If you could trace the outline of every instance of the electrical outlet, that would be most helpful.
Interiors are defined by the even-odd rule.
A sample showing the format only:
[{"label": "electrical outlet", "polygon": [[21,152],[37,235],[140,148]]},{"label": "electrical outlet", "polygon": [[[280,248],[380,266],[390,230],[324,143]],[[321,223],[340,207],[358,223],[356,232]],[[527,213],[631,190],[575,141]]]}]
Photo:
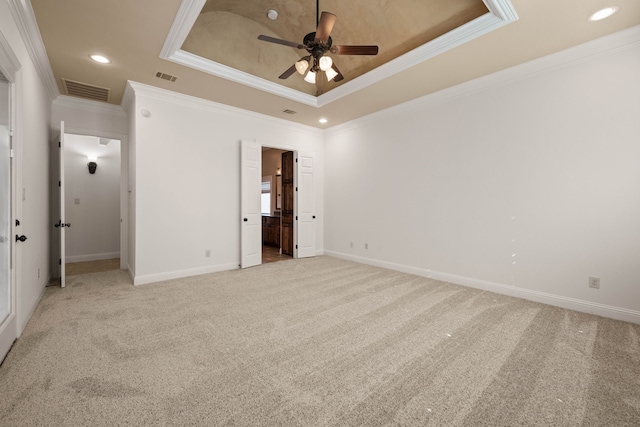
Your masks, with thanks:
[{"label": "electrical outlet", "polygon": [[37,271],[37,278],[40,278],[40,268],[38,268]]},{"label": "electrical outlet", "polygon": [[589,279],[589,288],[598,289],[600,288],[600,278],[590,276]]},{"label": "electrical outlet", "polygon": [[205,256],[206,258],[210,258],[211,256],[211,250],[205,250]]},{"label": "electrical outlet", "polygon": [[368,249],[368,243],[365,243],[364,246],[365,249]]},{"label": "electrical outlet", "polygon": [[353,242],[350,242],[350,247],[353,248],[354,246]]}]

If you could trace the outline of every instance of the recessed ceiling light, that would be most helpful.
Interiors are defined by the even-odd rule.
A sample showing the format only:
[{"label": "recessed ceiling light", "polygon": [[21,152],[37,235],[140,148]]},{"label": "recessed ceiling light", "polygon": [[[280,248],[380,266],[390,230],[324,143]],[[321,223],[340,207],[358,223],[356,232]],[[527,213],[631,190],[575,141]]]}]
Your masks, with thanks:
[{"label": "recessed ceiling light", "polygon": [[593,21],[592,22],[601,20],[605,19],[609,17],[618,11],[618,7],[616,6],[610,6],[612,7],[607,7],[600,10],[596,12],[589,17],[589,21]]},{"label": "recessed ceiling light", "polygon": [[109,59],[101,55],[95,54],[93,54],[89,56],[93,61],[103,64],[107,64],[111,62]]},{"label": "recessed ceiling light", "polygon": [[324,124],[325,124],[329,121],[325,118],[321,118],[320,120],[319,118],[319,123]]},{"label": "recessed ceiling light", "polygon": [[272,9],[267,11],[267,17],[271,20],[276,20],[278,17],[278,12],[275,10]]}]

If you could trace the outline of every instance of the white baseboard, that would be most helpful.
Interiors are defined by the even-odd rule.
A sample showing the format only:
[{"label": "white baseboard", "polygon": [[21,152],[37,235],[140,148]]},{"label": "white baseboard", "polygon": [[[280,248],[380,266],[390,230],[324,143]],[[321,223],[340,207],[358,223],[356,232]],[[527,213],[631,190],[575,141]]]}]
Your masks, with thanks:
[{"label": "white baseboard", "polygon": [[352,255],[328,250],[324,250],[325,255],[356,262],[429,278],[464,286],[488,291],[568,309],[581,312],[593,314],[609,318],[640,324],[640,311],[611,306],[578,299],[521,288],[483,280],[425,269]]},{"label": "white baseboard", "polygon": [[67,256],[65,258],[65,263],[81,262],[101,260],[112,259],[120,257],[120,252],[112,252],[110,253],[103,253],[83,255]]},{"label": "white baseboard", "polygon": [[21,335],[32,316],[39,304],[46,290],[46,286],[51,282],[52,277],[50,276],[40,285],[41,289],[40,293],[31,301],[27,307],[28,311],[24,317],[18,311],[17,326],[17,338],[20,338]]},{"label": "white baseboard", "polygon": [[135,286],[144,285],[157,282],[199,275],[212,273],[229,270],[238,269],[238,263],[234,263],[232,264],[226,264],[202,267],[184,270],[173,271],[154,274],[135,276],[133,279]]}]

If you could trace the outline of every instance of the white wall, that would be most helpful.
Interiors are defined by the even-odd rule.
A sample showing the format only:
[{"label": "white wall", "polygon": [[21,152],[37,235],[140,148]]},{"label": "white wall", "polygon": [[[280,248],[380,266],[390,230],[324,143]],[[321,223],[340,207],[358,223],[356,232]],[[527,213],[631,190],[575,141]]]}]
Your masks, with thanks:
[{"label": "white wall", "polygon": [[21,226],[14,229],[16,233],[27,235],[28,240],[16,246],[16,256],[15,261],[17,292],[17,330],[20,335],[42,295],[51,273],[49,262],[49,230],[51,226],[49,218],[49,153],[51,105],[50,91],[38,72],[38,66],[29,54],[28,45],[23,39],[8,2],[0,2],[0,30],[20,64],[15,87],[16,100],[16,125],[13,141],[16,158],[14,159],[15,173],[15,188],[18,193],[15,209],[16,218],[20,220]]},{"label": "white wall", "polygon": [[[327,253],[500,292],[640,322],[640,78],[640,32],[638,28],[469,83],[333,129],[326,133],[325,249]],[[589,275],[601,278],[600,290],[588,288]]]},{"label": "white wall", "polygon": [[[120,140],[110,140],[106,146],[100,145],[100,138],[90,136],[67,134],[65,138],[65,220],[72,225],[66,229],[66,262],[74,262],[118,258],[120,253]],[[88,172],[88,156],[98,156],[97,162],[98,166],[94,175]]]},{"label": "white wall", "polygon": [[[135,135],[130,136],[135,145],[135,184],[132,188],[135,201],[135,284],[238,267],[240,256],[240,139],[251,139],[273,148],[298,149],[315,152],[318,171],[315,199],[319,219],[323,212],[323,156],[322,131],[314,129],[134,83],[130,83],[129,90],[135,90],[135,101],[128,114],[136,116]],[[317,229],[317,247],[321,251],[323,243],[323,228],[320,220]],[[205,250],[211,250],[211,258],[205,258]],[[150,117],[144,117],[141,110],[147,110]]]}]

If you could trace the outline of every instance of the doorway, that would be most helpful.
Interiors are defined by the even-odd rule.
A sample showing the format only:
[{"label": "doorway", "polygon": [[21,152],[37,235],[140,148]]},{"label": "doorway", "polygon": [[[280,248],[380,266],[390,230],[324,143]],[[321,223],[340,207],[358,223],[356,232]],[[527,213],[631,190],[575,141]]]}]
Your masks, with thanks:
[{"label": "doorway", "polygon": [[[262,164],[261,154],[263,145],[259,142],[247,140],[240,140],[240,261],[239,268],[246,268],[262,264],[262,233],[261,190]],[[315,185],[315,153],[299,151],[294,148],[288,150],[293,156],[292,214],[293,258],[299,258],[312,257],[316,255],[316,220],[315,203],[317,196]],[[275,146],[281,150],[289,147]],[[283,178],[283,190],[285,185]]]},{"label": "doorway", "polygon": [[52,201],[52,276],[64,288],[66,275],[80,274],[126,268],[127,235],[125,210],[126,198],[126,136],[102,132],[87,132],[67,128],[61,123],[59,142],[55,142],[56,148],[60,148],[52,157],[52,167],[54,187]]},{"label": "doorway", "polygon": [[65,137],[64,158],[65,206],[66,220],[71,226],[66,229],[65,248],[66,275],[68,276],[120,268],[120,198],[121,176],[121,141],[116,139],[66,133]]},{"label": "doorway", "polygon": [[293,258],[293,224],[292,220],[293,210],[293,196],[292,192],[293,186],[293,152],[269,147],[262,147],[261,211],[262,217],[262,264],[286,260]]}]

